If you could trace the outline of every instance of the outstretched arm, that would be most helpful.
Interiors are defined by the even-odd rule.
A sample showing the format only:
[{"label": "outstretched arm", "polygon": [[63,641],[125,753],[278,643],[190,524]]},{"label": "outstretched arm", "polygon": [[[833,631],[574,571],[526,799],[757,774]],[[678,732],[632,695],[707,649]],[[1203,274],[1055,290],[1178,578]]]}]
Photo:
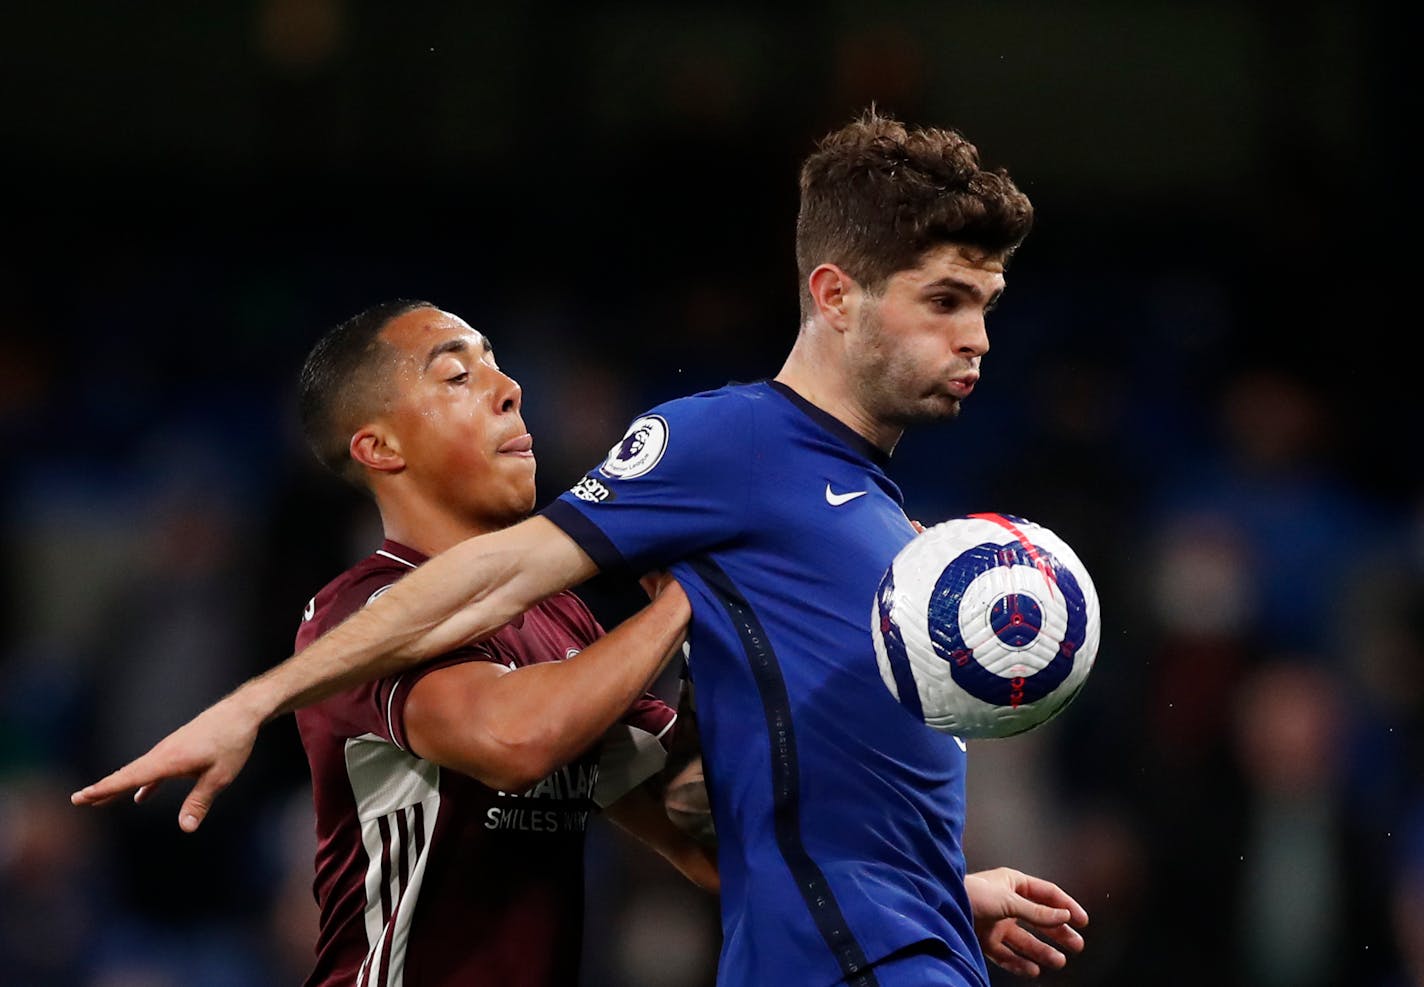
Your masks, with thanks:
[{"label": "outstretched arm", "polygon": [[146,754],[70,797],[76,805],[100,805],[136,788],[135,801],[142,801],[158,783],[171,778],[194,777],[195,784],[180,810],[180,827],[191,832],[199,826],[216,796],[244,766],[261,725],[277,715],[317,701],[355,684],[390,675],[489,634],[541,599],[588,579],[597,568],[576,543],[545,518],[534,517],[505,530],[466,540],[431,559],[300,653],[248,682],[167,737]]},{"label": "outstretched arm", "polygon": [[1009,868],[998,868],[966,875],[965,881],[977,934],[986,957],[1006,971],[1025,977],[1037,977],[1043,968],[1060,969],[1068,959],[1053,943],[1072,953],[1082,952],[1084,940],[1077,930],[1088,925],[1088,915],[1079,903],[1054,884]]},{"label": "outstretched arm", "polygon": [[363,608],[303,651],[243,686],[270,717],[322,700],[352,685],[385,677],[489,635],[545,597],[586,580],[597,571],[591,559],[560,529],[543,517],[534,517],[502,531],[467,539],[425,562],[367,607]]}]

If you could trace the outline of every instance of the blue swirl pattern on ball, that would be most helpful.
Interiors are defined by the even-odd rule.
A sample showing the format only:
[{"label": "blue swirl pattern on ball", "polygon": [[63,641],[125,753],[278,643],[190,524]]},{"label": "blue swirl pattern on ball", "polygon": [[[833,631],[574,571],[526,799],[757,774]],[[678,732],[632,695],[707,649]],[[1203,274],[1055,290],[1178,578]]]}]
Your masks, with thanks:
[{"label": "blue swirl pattern on ball", "polygon": [[[965,551],[946,566],[937,580],[929,602],[929,635],[936,654],[950,665],[952,678],[963,691],[989,704],[1014,708],[1041,699],[1062,684],[1073,669],[1075,653],[1085,644],[1087,625],[1084,595],[1071,571],[1043,548],[985,543]],[[961,605],[967,588],[981,575],[1000,566],[1025,566],[1038,570],[1064,596],[1068,626],[1054,658],[1038,672],[1029,675],[1006,678],[984,667],[964,640],[960,624]],[[1035,633],[1005,636],[996,625],[995,634],[1008,647],[1023,647],[1035,640],[1041,615],[1037,602],[1021,592],[1019,606],[1027,599],[1038,614],[1034,621]],[[987,618],[992,624],[995,610],[1008,610],[1007,593],[993,601]]]},{"label": "blue swirl pattern on ball", "polygon": [[1000,513],[979,513],[952,518],[920,532],[902,548],[884,572],[868,609],[874,656],[882,683],[909,713],[934,731],[963,739],[1012,737],[1052,719],[1078,695],[1094,666],[1101,639],[1101,607],[1090,575],[1069,543],[1040,524]]}]

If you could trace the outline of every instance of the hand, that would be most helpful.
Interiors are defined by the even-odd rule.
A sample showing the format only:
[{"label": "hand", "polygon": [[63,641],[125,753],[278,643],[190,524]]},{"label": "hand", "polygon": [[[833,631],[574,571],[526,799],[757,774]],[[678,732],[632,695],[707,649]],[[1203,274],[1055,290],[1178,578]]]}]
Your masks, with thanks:
[{"label": "hand", "polygon": [[926,530],[924,525],[916,519],[909,519],[910,523],[916,532],[917,534],[922,533]]},{"label": "hand", "polygon": [[667,780],[663,801],[664,810],[674,826],[700,846],[708,848],[716,848],[717,839],[707,791],[702,760],[699,756],[690,761]]},{"label": "hand", "polygon": [[985,956],[1006,971],[1023,977],[1037,977],[1044,967],[1058,970],[1067,963],[1066,955],[1041,936],[1076,954],[1083,950],[1084,940],[1076,930],[1088,925],[1088,915],[1081,905],[1054,884],[1009,868],[998,868],[967,875],[965,881],[977,934]]},{"label": "hand", "polygon": [[186,832],[194,832],[202,822],[216,797],[239,773],[250,754],[264,717],[243,703],[239,691],[220,701],[162,740],[147,753],[100,780],[73,794],[70,801],[75,805],[104,805],[133,788],[135,803],[144,802],[162,781],[181,777],[195,778],[196,782],[180,809],[178,826]]},{"label": "hand", "polygon": [[670,586],[678,586],[676,579],[667,572],[659,570],[645,574],[640,579],[640,585],[648,595],[650,600],[656,600]]}]

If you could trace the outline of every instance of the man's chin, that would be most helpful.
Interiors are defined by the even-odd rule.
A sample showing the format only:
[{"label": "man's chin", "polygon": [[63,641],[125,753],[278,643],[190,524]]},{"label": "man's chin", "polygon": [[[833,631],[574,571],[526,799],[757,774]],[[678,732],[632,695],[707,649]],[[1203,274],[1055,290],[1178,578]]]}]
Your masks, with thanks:
[{"label": "man's chin", "polygon": [[537,490],[531,486],[530,489],[521,494],[515,513],[519,515],[519,520],[527,516],[533,512],[537,498]]},{"label": "man's chin", "polygon": [[507,499],[498,510],[490,513],[499,515],[496,519],[502,528],[518,523],[532,514],[537,500],[537,491],[531,476],[528,483],[520,483],[511,488],[507,488]]},{"label": "man's chin", "polygon": [[502,511],[492,512],[485,519],[491,530],[499,530],[517,524],[526,519],[534,512],[535,498],[531,497],[526,500],[521,498],[519,503],[509,505]]},{"label": "man's chin", "polygon": [[903,409],[898,422],[902,426],[909,426],[934,423],[957,418],[960,413],[962,403],[960,399],[944,395],[930,395]]}]

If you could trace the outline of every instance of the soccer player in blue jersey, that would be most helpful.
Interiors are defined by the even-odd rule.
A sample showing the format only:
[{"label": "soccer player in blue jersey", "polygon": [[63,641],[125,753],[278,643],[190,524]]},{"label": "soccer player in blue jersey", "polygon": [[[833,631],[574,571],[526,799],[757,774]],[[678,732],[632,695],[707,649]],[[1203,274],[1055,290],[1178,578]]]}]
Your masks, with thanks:
[{"label": "soccer player in blue jersey", "polygon": [[82,803],[185,774],[198,780],[181,813],[193,829],[248,755],[261,722],[356,682],[386,675],[493,631],[539,600],[604,570],[670,569],[693,602],[688,671],[695,688],[724,897],[720,984],[988,985],[985,956],[1016,974],[1034,975],[1081,948],[1085,911],[1056,885],[1005,868],[969,874],[963,856],[965,745],[912,719],[880,683],[867,622],[875,587],[886,565],[916,531],[885,468],[903,430],[911,424],[954,416],[976,386],[988,343],[984,319],[1003,291],[1005,264],[1031,227],[1032,206],[1004,172],[983,169],[976,148],[952,130],[913,130],[872,112],[824,139],[803,165],[797,239],[803,324],[776,379],[673,400],[640,416],[602,462],[534,519],[451,547],[297,656],[243,686],[127,767],[75,796]]}]

